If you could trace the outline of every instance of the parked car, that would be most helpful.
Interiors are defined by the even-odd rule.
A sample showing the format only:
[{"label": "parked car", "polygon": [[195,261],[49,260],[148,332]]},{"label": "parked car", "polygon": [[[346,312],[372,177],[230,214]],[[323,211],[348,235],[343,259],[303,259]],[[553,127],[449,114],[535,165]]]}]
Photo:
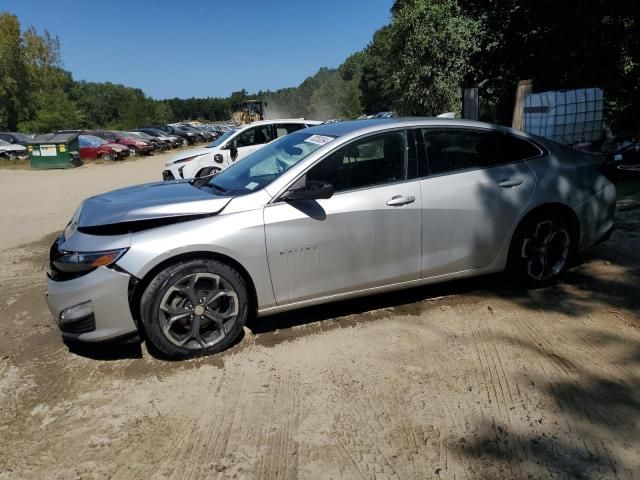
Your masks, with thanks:
[{"label": "parked car", "polygon": [[163,151],[170,148],[167,143],[155,137],[142,132],[132,131],[127,131],[123,133],[132,137],[136,139],[139,139],[146,142],[150,144],[154,147],[154,150],[158,150]]},{"label": "parked car", "polygon": [[14,159],[20,157],[27,157],[27,147],[19,144],[13,144],[3,140],[0,140],[0,159]]},{"label": "parked car", "polygon": [[195,133],[191,132],[187,132],[177,127],[169,125],[150,125],[152,126],[142,128],[155,128],[160,130],[168,134],[176,136],[183,139],[183,145],[191,145],[197,142],[197,137]]},{"label": "parked car", "polygon": [[15,132],[0,132],[0,139],[11,144],[15,144],[20,145],[27,147],[28,143],[33,137],[23,133]]},{"label": "parked car", "polygon": [[165,163],[165,169],[162,174],[164,180],[169,180],[208,176],[219,172],[270,142],[287,134],[320,123],[312,120],[296,119],[282,119],[255,122],[237,129],[228,131],[206,147],[200,150],[183,152],[173,157]]},{"label": "parked car", "polygon": [[214,138],[209,133],[191,125],[180,124],[175,127],[189,133],[193,133],[196,137],[198,142],[207,142],[212,140]]},{"label": "parked car", "polygon": [[238,338],[247,319],[326,302],[507,270],[522,285],[536,288],[553,282],[565,271],[573,255],[609,237],[614,225],[616,188],[598,169],[600,163],[594,157],[519,131],[472,121],[437,119],[385,119],[342,122],[308,128],[283,136],[214,177],[186,182],[161,182],[122,189],[85,200],[52,247],[47,302],[66,340],[96,342],[138,335],[139,327],[156,350],[174,359],[222,351]]},{"label": "parked car", "polygon": [[160,130],[155,129],[151,128],[140,128],[132,131],[142,132],[152,136],[168,144],[171,148],[176,148],[183,145],[183,140],[176,136],[168,134]]},{"label": "parked car", "polygon": [[129,148],[123,145],[115,143],[109,143],[101,138],[91,135],[79,135],[80,157],[82,159],[99,159],[109,161],[123,159],[130,154]]},{"label": "parked car", "polygon": [[115,143],[123,145],[129,148],[131,157],[141,154],[149,154],[153,152],[154,148],[150,143],[137,138],[135,138],[123,132],[107,130],[96,130],[91,132],[92,135],[97,136],[111,143]]},{"label": "parked car", "polygon": [[601,147],[601,153],[605,159],[605,167],[613,176],[617,178],[636,177],[640,176],[640,135],[636,134],[624,133],[626,134],[620,134],[606,141]]}]

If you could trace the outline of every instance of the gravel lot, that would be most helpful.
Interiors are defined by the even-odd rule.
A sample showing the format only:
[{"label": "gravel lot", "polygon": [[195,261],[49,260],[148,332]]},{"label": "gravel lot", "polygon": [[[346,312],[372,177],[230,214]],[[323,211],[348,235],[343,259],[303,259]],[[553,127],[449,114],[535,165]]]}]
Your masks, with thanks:
[{"label": "gravel lot", "polygon": [[114,165],[92,165],[69,171],[0,170],[0,479],[205,478],[351,479],[510,478],[640,478],[640,203],[621,202],[617,231],[609,242],[590,250],[556,287],[527,293],[511,290],[501,277],[480,278],[303,310],[253,322],[237,345],[221,355],[185,362],[166,362],[152,358],[142,346],[111,347],[71,353],[63,343],[43,300],[48,246],[84,197],[120,186],[159,179],[165,154]]}]

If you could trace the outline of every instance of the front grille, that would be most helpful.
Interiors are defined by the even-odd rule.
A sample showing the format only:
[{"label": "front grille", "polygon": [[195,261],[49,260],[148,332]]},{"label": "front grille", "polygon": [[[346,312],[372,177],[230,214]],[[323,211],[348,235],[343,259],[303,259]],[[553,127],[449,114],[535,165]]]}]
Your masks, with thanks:
[{"label": "front grille", "polygon": [[77,334],[90,332],[95,330],[96,328],[95,318],[93,314],[86,317],[76,320],[72,322],[63,323],[60,325],[60,329],[62,332],[69,333]]},{"label": "front grille", "polygon": [[174,180],[175,178],[172,172],[168,170],[165,170],[162,172],[163,180]]}]

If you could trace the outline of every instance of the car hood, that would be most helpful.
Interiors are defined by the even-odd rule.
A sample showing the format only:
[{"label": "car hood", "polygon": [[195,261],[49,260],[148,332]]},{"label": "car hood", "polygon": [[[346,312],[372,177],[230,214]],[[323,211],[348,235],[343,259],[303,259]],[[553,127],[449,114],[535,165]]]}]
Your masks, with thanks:
[{"label": "car hood", "polygon": [[9,145],[0,145],[0,150],[5,151],[24,151],[28,149],[25,146],[17,144],[13,144]]},{"label": "car hood", "polygon": [[108,144],[103,144],[103,146],[109,147],[116,150],[123,150],[127,148],[129,148],[125,145],[116,143],[106,143]]},{"label": "car hood", "polygon": [[192,150],[186,151],[174,156],[166,162],[165,167],[169,167],[181,160],[192,157],[203,155],[210,153],[215,149],[211,148],[200,148],[202,149]]},{"label": "car hood", "polygon": [[196,216],[211,215],[218,213],[228,204],[232,197],[216,197],[185,182],[158,182],[134,186],[116,190],[89,198],[83,202],[78,220],[78,227],[91,227],[144,221]]}]

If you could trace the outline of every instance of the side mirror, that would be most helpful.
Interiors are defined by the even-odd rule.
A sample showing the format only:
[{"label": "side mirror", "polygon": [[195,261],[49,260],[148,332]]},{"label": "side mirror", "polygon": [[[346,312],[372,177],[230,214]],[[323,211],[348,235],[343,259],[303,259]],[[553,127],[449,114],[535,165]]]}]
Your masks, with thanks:
[{"label": "side mirror", "polygon": [[235,161],[236,157],[237,159],[238,151],[238,150],[235,145],[231,145],[229,149],[230,151],[230,153],[231,159]]},{"label": "side mirror", "polygon": [[332,197],[334,192],[331,184],[319,181],[308,181],[305,186],[288,190],[281,198],[286,201],[316,200],[317,199],[327,199]]}]

